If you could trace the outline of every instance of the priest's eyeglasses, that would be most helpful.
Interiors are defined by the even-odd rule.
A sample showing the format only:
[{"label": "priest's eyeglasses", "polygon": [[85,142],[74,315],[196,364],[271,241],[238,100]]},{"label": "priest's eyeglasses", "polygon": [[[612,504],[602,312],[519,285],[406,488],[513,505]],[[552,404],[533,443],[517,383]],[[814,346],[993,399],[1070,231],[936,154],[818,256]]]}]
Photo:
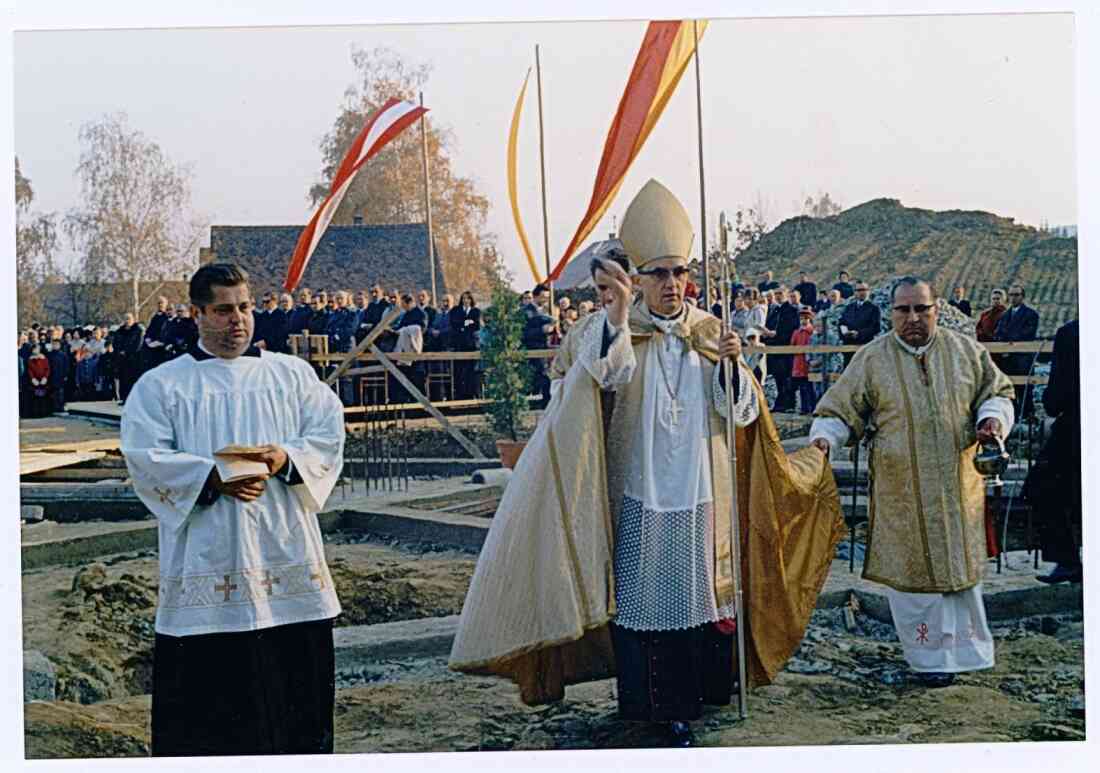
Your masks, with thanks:
[{"label": "priest's eyeglasses", "polygon": [[927,304],[917,304],[915,305],[895,305],[893,308],[894,311],[907,315],[914,311],[918,314],[925,314],[935,307]]},{"label": "priest's eyeglasses", "polygon": [[672,276],[679,280],[690,273],[690,268],[681,266],[672,269],[664,268],[655,268],[647,270],[639,270],[637,273],[644,276],[650,276],[661,282],[666,281]]}]

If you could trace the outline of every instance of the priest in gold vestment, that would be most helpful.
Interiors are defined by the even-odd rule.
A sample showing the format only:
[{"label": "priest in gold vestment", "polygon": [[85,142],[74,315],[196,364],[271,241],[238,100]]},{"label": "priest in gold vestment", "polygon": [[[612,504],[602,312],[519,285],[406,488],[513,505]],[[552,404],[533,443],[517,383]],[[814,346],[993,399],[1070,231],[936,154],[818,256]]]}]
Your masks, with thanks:
[{"label": "priest in gold vestment", "polygon": [[[642,298],[632,303],[631,277],[611,260],[593,262],[591,270],[605,308],[580,320],[567,335],[551,368],[552,399],[509,482],[484,545],[463,609],[450,663],[456,670],[504,675],[517,683],[526,704],[561,700],[565,685],[616,675],[621,717],[667,724],[670,742],[683,747],[694,743],[689,721],[700,717],[704,704],[729,704],[736,670],[731,629],[743,624],[746,636],[746,671],[750,684],[768,683],[798,646],[842,530],[835,482],[824,454],[810,447],[788,457],[783,451],[758,384],[742,361],[736,333],[722,334],[720,320],[684,302],[692,231],[689,217],[674,195],[651,180],[632,202],[622,222],[623,264],[636,270]],[[745,621],[734,621],[735,584],[732,557],[731,480],[724,422],[736,422]],[[732,389],[723,384],[721,358],[736,361]]]},{"label": "priest in gold vestment", "polygon": [[994,644],[985,616],[981,587],[988,560],[984,513],[984,483],[972,463],[979,444],[1007,435],[1013,424],[1013,386],[977,341],[936,325],[937,306],[933,288],[922,280],[907,276],[898,281],[892,291],[893,331],[876,339],[858,351],[838,382],[819,401],[810,434],[811,443],[828,452],[859,441],[867,433],[870,438],[870,508],[864,578],[887,585],[890,607],[906,659],[919,680],[930,687],[951,684],[956,673],[994,666]]}]

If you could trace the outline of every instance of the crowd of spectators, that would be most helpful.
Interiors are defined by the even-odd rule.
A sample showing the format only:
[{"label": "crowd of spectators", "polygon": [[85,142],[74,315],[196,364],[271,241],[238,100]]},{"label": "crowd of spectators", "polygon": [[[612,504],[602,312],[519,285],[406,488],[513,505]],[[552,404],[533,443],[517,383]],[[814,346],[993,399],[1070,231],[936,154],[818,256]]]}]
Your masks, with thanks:
[{"label": "crowd of spectators", "polygon": [[[20,416],[37,417],[64,410],[66,403],[87,400],[124,400],[143,372],[185,353],[198,344],[198,330],[186,304],[171,305],[163,296],[145,326],[128,313],[117,326],[89,325],[68,329],[36,324],[19,334]],[[475,352],[484,344],[480,309],[472,292],[441,296],[435,304],[429,291],[401,291],[376,285],[368,291],[301,289],[296,295],[267,291],[256,301],[253,345],[263,350],[290,353],[292,335],[323,335],[330,353],[350,353],[397,306],[401,312],[376,339],[379,349],[393,353]],[[835,340],[861,346],[881,333],[881,310],[868,299],[869,287],[842,270],[827,290],[804,272],[790,289],[767,270],[755,286],[732,283],[730,323],[746,343],[767,346],[818,346],[828,342],[825,312],[839,304],[847,304],[835,324]],[[747,356],[775,411],[811,413],[830,382],[830,375],[842,371],[851,353],[767,354],[756,352]],[[599,309],[599,299],[590,300],[591,293],[557,294],[552,305],[549,290],[541,285],[523,293],[523,346],[530,350],[555,349],[577,321]],[[470,399],[481,397],[481,364],[473,360],[397,362],[408,381],[433,400]],[[976,323],[978,341],[1031,341],[1037,338],[1038,314],[1024,303],[1024,288],[1015,285],[1007,292],[995,289]],[[336,388],[345,406],[377,401],[402,402],[411,399],[400,381],[386,373],[369,380],[359,374],[338,379]],[[1034,366],[1034,353],[995,356],[997,364],[1010,375],[1028,374]],[[531,359],[531,390],[549,402],[548,361]],[[949,303],[965,315],[974,313],[962,287],[956,287]],[[1017,409],[1023,417],[1031,412],[1030,390],[1019,388]],[[703,306],[698,287],[690,283],[687,302]],[[718,293],[711,293],[710,313],[722,316]],[[337,366],[317,366],[321,377]]]},{"label": "crowd of spectators", "polygon": [[[798,282],[791,287],[775,279],[773,271],[765,271],[755,286],[739,283],[731,284],[730,324],[746,343],[766,346],[818,346],[827,344],[833,334],[842,344],[863,345],[880,335],[882,328],[881,308],[869,299],[870,288],[866,282],[852,279],[848,271],[840,271],[835,282],[828,288],[821,287],[805,272],[800,272]],[[830,375],[841,372],[851,359],[852,353],[766,354],[749,355],[752,367],[763,384],[773,411],[810,413],[831,382]],[[976,324],[977,340],[984,342],[1028,342],[1037,340],[1039,314],[1025,303],[1025,288],[1015,285],[1008,290],[996,289],[991,292],[989,307],[979,312]],[[1034,369],[1036,353],[994,354],[994,360],[1007,375],[1026,375]],[[968,317],[975,313],[963,287],[954,287],[948,304]],[[1031,390],[1017,385],[1016,415],[1025,418],[1033,413]],[[723,311],[716,292],[711,292],[710,312],[719,317]],[[845,308],[838,317],[824,313],[841,303]],[[835,331],[825,331],[828,318],[835,326]],[[689,297],[687,301],[701,305],[701,299]]]},{"label": "crowd of spectators", "polygon": [[18,334],[19,407],[21,418],[36,418],[63,411],[68,403],[82,401],[124,401],[133,385],[144,371],[187,352],[197,341],[197,331],[186,304],[173,306],[162,296],[148,326],[141,325],[132,313],[127,313],[117,325],[89,324],[70,328],[36,323]]}]

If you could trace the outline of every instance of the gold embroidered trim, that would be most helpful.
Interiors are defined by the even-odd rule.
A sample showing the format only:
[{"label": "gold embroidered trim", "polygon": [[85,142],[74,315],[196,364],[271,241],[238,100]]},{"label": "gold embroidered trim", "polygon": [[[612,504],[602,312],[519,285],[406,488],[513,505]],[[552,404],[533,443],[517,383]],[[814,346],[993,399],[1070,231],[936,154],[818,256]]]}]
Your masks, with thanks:
[{"label": "gold embroidered trim", "polygon": [[548,431],[547,442],[551,463],[556,493],[562,517],[562,526],[569,555],[570,569],[583,611],[585,620],[591,619],[591,608],[586,594],[584,581],[579,569],[580,562],[577,554],[569,509],[565,500],[555,439],[552,431]]},{"label": "gold embroidered trim", "polygon": [[165,610],[251,605],[257,601],[322,593],[331,588],[327,567],[316,563],[301,564],[258,568],[240,571],[190,575],[179,577],[161,577],[158,584],[158,605]]},{"label": "gold embroidered trim", "polygon": [[911,402],[900,355],[899,348],[895,346],[892,351],[899,383],[902,391],[902,399],[905,410],[908,430],[907,435],[909,448],[918,524],[924,553],[926,569],[931,585],[935,586],[937,583],[932,564],[923,504],[922,490],[920,484],[920,471],[916,446],[916,431]]}]

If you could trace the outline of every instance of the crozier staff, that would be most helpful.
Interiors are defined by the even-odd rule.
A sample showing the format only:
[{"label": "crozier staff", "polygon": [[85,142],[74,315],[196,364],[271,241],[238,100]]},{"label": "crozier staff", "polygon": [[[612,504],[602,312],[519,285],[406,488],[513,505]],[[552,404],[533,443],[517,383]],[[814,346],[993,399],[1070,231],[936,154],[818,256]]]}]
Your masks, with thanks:
[{"label": "crozier staff", "polygon": [[[152,753],[157,756],[300,753],[333,752],[334,659],[331,621],[341,610],[324,557],[317,515],[331,492],[342,467],[344,424],[341,403],[303,359],[250,347],[253,330],[252,302],[246,273],[233,264],[207,264],[190,281],[191,308],[200,341],[190,352],[145,374],[133,388],[122,415],[121,446],[136,493],[159,520],[160,585],[156,612],[152,708]],[[241,480],[222,481],[213,453],[231,445],[258,447],[246,458],[263,463],[267,471]]]}]

